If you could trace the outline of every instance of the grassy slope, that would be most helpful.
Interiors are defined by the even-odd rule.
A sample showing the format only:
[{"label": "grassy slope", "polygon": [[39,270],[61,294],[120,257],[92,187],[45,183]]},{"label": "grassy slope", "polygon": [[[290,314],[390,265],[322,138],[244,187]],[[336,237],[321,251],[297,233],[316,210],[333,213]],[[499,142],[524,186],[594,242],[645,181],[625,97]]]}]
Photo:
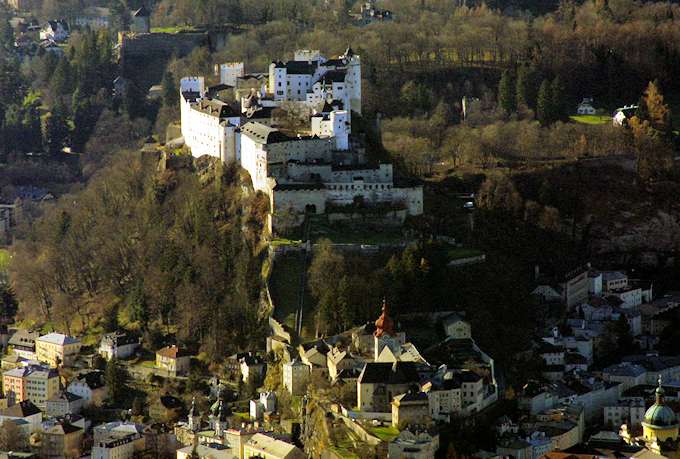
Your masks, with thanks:
[{"label": "grassy slope", "polygon": [[5,273],[7,270],[9,266],[10,256],[9,251],[5,249],[0,249],[0,274]]},{"label": "grassy slope", "polygon": [[604,124],[611,123],[612,119],[610,116],[604,115],[574,115],[569,118],[575,122],[582,124],[595,125],[600,125]]}]

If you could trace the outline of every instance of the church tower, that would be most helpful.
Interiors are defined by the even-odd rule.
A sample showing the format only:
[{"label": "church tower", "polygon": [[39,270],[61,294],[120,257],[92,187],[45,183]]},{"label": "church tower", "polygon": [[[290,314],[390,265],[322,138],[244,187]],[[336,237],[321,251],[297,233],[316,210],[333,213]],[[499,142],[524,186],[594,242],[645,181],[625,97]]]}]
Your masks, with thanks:
[{"label": "church tower", "polygon": [[201,423],[200,413],[196,407],[195,400],[195,396],[192,400],[191,408],[188,414],[188,427],[192,432],[196,432],[200,429]]},{"label": "church tower", "polygon": [[661,377],[659,377],[656,392],[656,401],[646,412],[642,423],[643,429],[643,438],[647,444],[654,444],[658,445],[668,440],[677,441],[679,430],[679,425],[675,413],[670,407],[666,405],[664,399],[665,393],[662,387]]}]

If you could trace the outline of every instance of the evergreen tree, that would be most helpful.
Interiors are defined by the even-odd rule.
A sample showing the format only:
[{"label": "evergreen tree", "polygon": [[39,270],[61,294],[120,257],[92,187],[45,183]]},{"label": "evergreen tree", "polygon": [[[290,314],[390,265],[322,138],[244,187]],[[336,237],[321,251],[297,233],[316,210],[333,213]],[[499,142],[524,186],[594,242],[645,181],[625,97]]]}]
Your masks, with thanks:
[{"label": "evergreen tree", "polygon": [[562,121],[568,118],[568,106],[565,99],[566,91],[558,75],[552,82],[550,90],[552,115],[551,122],[558,121]]},{"label": "evergreen tree", "polygon": [[515,83],[515,90],[516,104],[518,108],[523,106],[528,108],[532,107],[529,101],[529,88],[530,84],[529,77],[529,71],[527,66],[522,65],[517,68],[517,75]]},{"label": "evergreen tree", "polygon": [[31,91],[24,99],[22,106],[23,117],[22,118],[22,138],[25,151],[32,152],[39,151],[42,145],[42,138],[40,112],[41,101],[37,93]]},{"label": "evergreen tree", "polygon": [[67,142],[69,134],[69,128],[65,108],[61,102],[57,102],[53,108],[45,123],[45,145],[47,152],[52,155],[56,155],[60,153]]},{"label": "evergreen tree", "polygon": [[169,107],[175,107],[179,103],[178,90],[173,73],[169,71],[166,71],[163,78],[162,83],[162,98],[164,106]]},{"label": "evergreen tree", "polygon": [[125,381],[124,374],[121,368],[120,368],[116,359],[112,358],[108,362],[106,367],[104,376],[107,393],[109,399],[114,405],[119,403],[125,390]]},{"label": "evergreen tree", "polygon": [[515,88],[515,84],[513,76],[510,70],[505,70],[502,75],[499,83],[498,96],[499,107],[507,114],[515,113],[517,108],[516,99],[514,88]]},{"label": "evergreen tree", "polygon": [[536,115],[539,122],[544,126],[549,125],[551,122],[553,110],[552,107],[552,99],[550,83],[548,80],[543,80],[539,90],[536,109]]},{"label": "evergreen tree", "polygon": [[127,86],[124,94],[123,103],[123,107],[125,111],[131,119],[139,118],[145,115],[146,105],[146,99],[145,95],[135,83],[131,81]]},{"label": "evergreen tree", "polygon": [[62,57],[56,67],[50,79],[50,93],[54,99],[69,94],[72,88],[73,77],[70,63],[66,57]]},{"label": "evergreen tree", "polygon": [[95,128],[99,114],[99,109],[96,105],[92,103],[91,98],[84,96],[79,87],[74,93],[72,99],[72,110],[71,108],[73,128],[71,132],[71,139],[72,147],[76,151],[81,152],[86,144]]},{"label": "evergreen tree", "polygon": [[240,0],[228,0],[224,7],[226,11],[226,20],[230,23],[235,26],[240,26],[242,23],[243,25],[244,17],[243,11]]},{"label": "evergreen tree", "polygon": [[14,45],[15,38],[13,29],[9,21],[9,16],[4,14],[0,14],[0,48],[11,49]]}]

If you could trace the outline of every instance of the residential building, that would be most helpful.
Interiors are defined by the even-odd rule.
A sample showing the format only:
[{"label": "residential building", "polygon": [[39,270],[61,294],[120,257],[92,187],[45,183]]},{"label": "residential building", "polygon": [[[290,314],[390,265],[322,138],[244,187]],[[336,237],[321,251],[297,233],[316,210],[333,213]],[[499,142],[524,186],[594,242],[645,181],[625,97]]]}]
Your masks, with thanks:
[{"label": "residential building", "polygon": [[394,396],[406,392],[412,387],[419,384],[420,379],[414,363],[410,362],[378,363],[370,362],[365,364],[357,383],[357,394],[358,406],[361,411],[376,412],[391,412],[390,404]]},{"label": "residential building", "polygon": [[436,453],[439,449],[439,435],[434,431],[405,429],[400,432],[399,436],[390,442],[388,446],[388,458],[393,459],[429,459],[435,457]]},{"label": "residential building", "polygon": [[156,367],[167,372],[170,375],[174,376],[184,374],[189,371],[191,360],[191,355],[187,350],[178,348],[175,344],[161,349],[156,352]]},{"label": "residential building", "polygon": [[42,412],[36,405],[29,400],[24,400],[5,408],[0,408],[0,423],[10,420],[25,422],[28,425],[27,430],[31,433],[39,429],[42,421]]},{"label": "residential building", "polygon": [[256,458],[261,459],[303,459],[307,457],[301,450],[292,444],[260,433],[256,433],[244,444],[244,459]]},{"label": "residential building", "polygon": [[143,450],[145,445],[144,438],[140,432],[136,431],[132,432],[118,431],[114,431],[98,438],[93,444],[91,455],[91,459],[131,459],[135,457],[135,453],[139,453]]},{"label": "residential building", "polygon": [[238,452],[234,450],[231,446],[214,443],[208,444],[199,444],[195,446],[187,446],[178,450],[176,454],[176,459],[192,459],[196,457],[199,459],[240,459]]},{"label": "residential building", "polygon": [[18,329],[14,331],[9,339],[8,344],[13,353],[28,360],[34,360],[36,357],[35,348],[36,350],[36,340],[39,336],[39,332],[34,332],[22,329]]},{"label": "residential building", "polygon": [[627,125],[629,119],[634,116],[637,111],[638,107],[637,105],[626,105],[626,106],[618,108],[615,111],[612,118],[612,122],[613,126],[618,127]]},{"label": "residential building", "polygon": [[41,365],[29,365],[29,366],[17,368],[3,372],[3,388],[9,405],[26,400],[30,400],[42,410],[46,410],[46,401],[58,393],[60,384],[58,372],[54,369],[49,368]]},{"label": "residential building", "polygon": [[336,347],[331,348],[326,356],[328,371],[328,375],[331,380],[335,380],[340,372],[344,370],[352,370],[358,363],[358,359],[349,353],[349,349],[340,349]]},{"label": "residential building", "polygon": [[99,370],[95,370],[91,371],[87,371],[77,374],[69,383],[66,390],[71,393],[79,396],[83,399],[86,406],[91,404],[100,405],[106,396],[106,389],[104,381],[104,373]]},{"label": "residential building", "polygon": [[263,392],[259,394],[259,399],[250,400],[249,405],[249,412],[251,419],[261,420],[265,413],[272,413],[276,411],[276,396],[274,392]]},{"label": "residential building", "polygon": [[391,402],[392,408],[392,427],[417,424],[421,425],[430,423],[432,419],[429,415],[429,407],[428,396],[426,393],[415,390],[414,390],[395,396]]},{"label": "residential building", "polygon": [[645,406],[644,399],[640,397],[633,397],[619,400],[615,405],[604,406],[603,417],[604,423],[614,428],[619,428],[622,424],[626,424],[632,428],[636,428],[640,427],[646,410]]},{"label": "residential building", "polygon": [[48,417],[64,416],[74,414],[78,414],[84,405],[84,401],[82,397],[67,391],[62,391],[62,392],[48,399],[46,403],[46,413]]},{"label": "residential building", "polygon": [[625,273],[618,271],[602,271],[602,283],[603,291],[606,293],[627,288],[628,286],[628,277]]},{"label": "residential building", "polygon": [[431,381],[422,386],[428,397],[429,413],[431,418],[439,421],[450,422],[451,418],[462,412],[463,406],[461,388],[461,381],[454,376],[453,372],[448,372],[440,383],[433,384]]},{"label": "residential building", "polygon": [[37,360],[44,362],[53,367],[57,367],[61,365],[68,366],[72,366],[80,351],[81,343],[77,338],[58,333],[50,333],[36,339],[36,356]]},{"label": "residential building", "polygon": [[581,102],[577,108],[577,115],[595,115],[596,111],[592,104],[593,104],[593,98],[583,98]]},{"label": "residential building", "polygon": [[588,264],[577,268],[567,273],[564,277],[560,285],[562,292],[562,300],[570,310],[582,302],[587,300],[589,289],[589,275],[590,265]]},{"label": "residential building", "polygon": [[301,395],[305,393],[310,379],[310,367],[301,362],[298,358],[295,358],[289,362],[284,363],[282,367],[283,386],[292,395]]},{"label": "residential building", "polygon": [[[114,421],[98,425],[93,427],[93,439],[95,443],[103,441],[115,434],[128,435],[133,435],[137,434],[141,439],[144,433],[144,425],[134,423],[125,421]],[[143,443],[136,440],[138,445],[143,445]]]},{"label": "residential building", "polygon": [[81,447],[84,429],[71,423],[69,419],[52,419],[42,423],[41,430],[41,457],[54,458],[79,458],[81,453]]},{"label": "residential building", "polygon": [[442,319],[442,323],[446,336],[456,339],[467,339],[471,338],[471,326],[459,313],[453,313]]},{"label": "residential building", "polygon": [[94,30],[109,28],[111,15],[110,9],[105,7],[92,6],[84,9],[81,14],[76,16],[73,24],[78,27],[87,27]]},{"label": "residential building", "polygon": [[48,40],[53,41],[57,43],[64,42],[68,39],[69,35],[69,29],[68,25],[66,21],[60,20],[49,20],[40,30],[39,35],[41,40]]},{"label": "residential building", "polygon": [[107,360],[112,358],[121,359],[125,359],[133,355],[135,351],[139,346],[139,339],[126,332],[117,331],[103,335],[98,350],[99,354]]}]

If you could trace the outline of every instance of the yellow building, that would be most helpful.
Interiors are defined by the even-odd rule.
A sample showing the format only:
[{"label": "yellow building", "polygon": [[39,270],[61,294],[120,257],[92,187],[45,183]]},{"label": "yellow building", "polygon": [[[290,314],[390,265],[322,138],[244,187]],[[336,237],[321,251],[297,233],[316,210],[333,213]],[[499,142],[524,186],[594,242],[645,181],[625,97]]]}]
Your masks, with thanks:
[{"label": "yellow building", "polygon": [[166,371],[170,375],[174,376],[188,372],[191,364],[191,355],[188,351],[178,348],[175,344],[158,350],[156,353],[156,367]]},{"label": "yellow building", "polygon": [[48,364],[55,368],[61,365],[69,366],[73,364],[80,351],[81,346],[81,342],[77,339],[73,337],[57,333],[50,333],[36,339],[36,358],[40,361]]},{"label": "yellow building", "polygon": [[[665,393],[661,383],[661,379],[659,376],[659,382],[656,392],[656,401],[646,412],[642,423],[643,431],[642,436],[634,436],[625,423],[621,428],[620,435],[626,443],[633,445],[642,447],[648,452],[654,455],[653,457],[664,457],[672,459],[680,458],[680,445],[678,441],[679,425],[676,415],[672,409],[665,404],[664,397]],[[641,457],[638,453],[635,457]]]},{"label": "yellow building", "polygon": [[258,433],[245,443],[243,458],[246,459],[254,458],[271,459],[303,459],[305,456],[302,450],[291,444],[271,437],[263,434]]},{"label": "yellow building", "polygon": [[669,439],[674,441],[678,438],[679,428],[678,422],[675,414],[671,408],[664,403],[664,390],[661,384],[661,378],[659,378],[659,384],[656,390],[656,401],[646,412],[642,423],[643,429],[643,438],[647,444],[654,443],[662,443]]},{"label": "yellow building", "polygon": [[14,369],[3,372],[3,390],[7,398],[9,406],[25,400],[30,400],[43,411],[46,407],[46,401],[56,395],[59,391],[60,384],[59,375],[57,371],[46,366],[38,365],[31,365]]}]

